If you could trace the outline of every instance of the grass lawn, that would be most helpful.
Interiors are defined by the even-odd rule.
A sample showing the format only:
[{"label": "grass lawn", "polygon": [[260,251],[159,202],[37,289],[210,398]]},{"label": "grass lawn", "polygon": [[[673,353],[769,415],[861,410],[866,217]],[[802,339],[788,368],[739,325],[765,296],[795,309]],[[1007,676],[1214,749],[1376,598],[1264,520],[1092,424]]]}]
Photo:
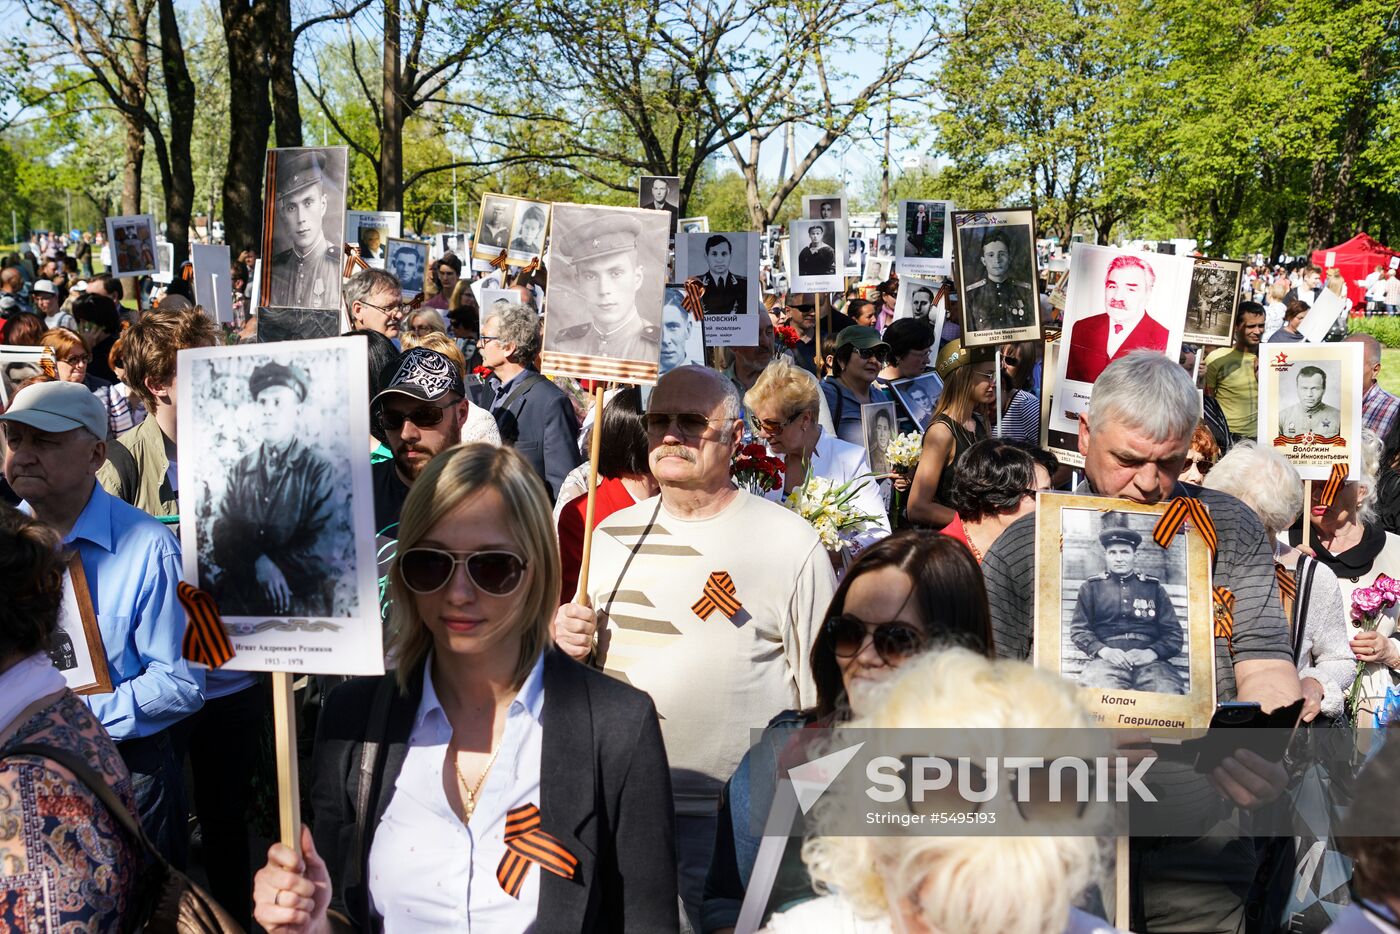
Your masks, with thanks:
[{"label": "grass lawn", "polygon": [[1400,395],[1400,349],[1393,349],[1387,348],[1383,350],[1381,371],[1378,380],[1382,388],[1396,395]]}]

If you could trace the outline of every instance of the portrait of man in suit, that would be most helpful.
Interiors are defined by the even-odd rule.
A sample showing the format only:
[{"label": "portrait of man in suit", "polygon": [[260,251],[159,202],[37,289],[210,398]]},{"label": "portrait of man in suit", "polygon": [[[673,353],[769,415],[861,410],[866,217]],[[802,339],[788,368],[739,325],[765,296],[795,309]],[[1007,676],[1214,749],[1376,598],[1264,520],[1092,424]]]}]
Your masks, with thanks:
[{"label": "portrait of man in suit", "polygon": [[678,192],[679,178],[657,177],[646,176],[641,179],[639,194],[639,206],[643,208],[668,212],[670,216],[670,233],[673,238],[676,232],[679,218]]},{"label": "portrait of man in suit", "polygon": [[704,288],[703,301],[705,314],[738,314],[747,312],[746,302],[748,289],[747,278],[735,274],[732,268],[735,259],[733,245],[727,237],[715,233],[705,240],[705,258],[708,268],[700,278]]},{"label": "portrait of man in suit", "polygon": [[1125,253],[1110,261],[1105,275],[1103,296],[1104,312],[1078,320],[1073,326],[1066,372],[1067,379],[1091,384],[1110,362],[1134,350],[1147,349],[1165,352],[1169,339],[1168,328],[1146,313],[1156,278],[1154,270],[1143,258]]}]

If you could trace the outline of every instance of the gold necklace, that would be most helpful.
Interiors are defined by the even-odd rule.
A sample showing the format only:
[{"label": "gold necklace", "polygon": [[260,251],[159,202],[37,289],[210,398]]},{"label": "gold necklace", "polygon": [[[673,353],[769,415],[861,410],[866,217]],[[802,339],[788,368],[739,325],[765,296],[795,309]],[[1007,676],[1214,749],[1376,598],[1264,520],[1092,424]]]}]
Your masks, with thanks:
[{"label": "gold necklace", "polygon": [[465,796],[464,804],[465,822],[469,822],[476,806],[476,800],[487,776],[500,752],[502,744],[498,744],[493,752],[474,787],[468,784],[460,768],[459,760],[454,752],[454,769],[461,789]]}]

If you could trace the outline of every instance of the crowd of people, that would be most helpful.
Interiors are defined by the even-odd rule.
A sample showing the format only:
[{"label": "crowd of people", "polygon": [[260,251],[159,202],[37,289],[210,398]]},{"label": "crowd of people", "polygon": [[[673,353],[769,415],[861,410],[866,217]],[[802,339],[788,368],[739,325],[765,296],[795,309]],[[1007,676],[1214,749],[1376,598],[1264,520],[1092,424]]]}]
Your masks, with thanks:
[{"label": "crowd of people", "polygon": [[[16,896],[0,900],[0,927],[122,930],[140,908],[140,850],[95,791],[34,744],[75,753],[105,780],[173,866],[195,866],[235,922],[268,930],[733,931],[750,902],[768,931],[1105,932],[1106,867],[1100,842],[1086,837],[843,836],[818,817],[805,837],[793,836],[761,891],[756,866],[775,785],[808,728],[1087,727],[1092,721],[1071,681],[1031,666],[1038,494],[1059,489],[1153,505],[1184,497],[1204,502],[1213,518],[1212,581],[1233,593],[1233,626],[1214,635],[1214,699],[1276,710],[1302,700],[1305,729],[1345,732],[1380,717],[1400,665],[1394,606],[1367,632],[1349,614],[1351,593],[1400,572],[1400,400],[1379,386],[1380,344],[1364,334],[1365,471],[1326,501],[1256,435],[1258,349],[1286,273],[1252,269],[1232,346],[1178,360],[1142,350],[1112,362],[1098,379],[1077,439],[1085,466],[1073,475],[1040,445],[1041,342],[970,348],[961,341],[957,295],[940,290],[945,326],[893,316],[898,278],[843,295],[767,294],[756,346],[728,348],[713,366],[676,364],[649,391],[614,387],[596,412],[585,384],[540,374],[542,270],[513,281],[514,301],[477,308],[463,262],[449,252],[433,262],[429,300],[409,307],[393,272],[364,268],[344,284],[346,335],[367,342],[369,398],[372,437],[366,438],[377,535],[391,544],[382,602],[388,674],[374,678],[310,677],[303,696],[306,820],[297,848],[267,841],[254,817],[269,801],[270,704],[260,676],[193,665],[183,656],[178,491],[177,391],[178,351],[232,340],[177,285],[140,313],[121,306],[119,281],[18,259],[0,271],[3,343],[47,346],[54,362],[21,378],[4,414],[0,526],[0,792],[0,880]],[[1287,840],[1255,836],[1251,817],[1284,799],[1294,778],[1283,764],[1240,747],[1206,775],[1175,779],[1199,835],[1131,840],[1132,931],[1279,930],[1279,897],[1301,857]],[[1400,744],[1386,743],[1356,779],[1346,844],[1357,866],[1346,930],[1394,930],[1400,919],[1396,840],[1366,834],[1370,811],[1393,796]],[[91,592],[113,691],[76,698],[49,661],[71,555]],[[786,502],[814,478],[848,488],[865,521],[835,550]],[[896,401],[900,430],[917,436],[917,466],[875,474],[862,427],[862,405]],[[781,464],[781,479],[766,490],[735,481],[735,454],[756,444]],[[1279,296],[1278,330],[1322,287],[1320,271],[1303,268],[1299,286]],[[274,605],[297,582],[258,568],[241,587]],[[942,389],[926,408],[890,385],[929,373]],[[296,393],[296,376],[266,372],[253,395]],[[586,508],[591,434],[601,435],[596,499]],[[275,460],[250,467],[276,492]]]}]

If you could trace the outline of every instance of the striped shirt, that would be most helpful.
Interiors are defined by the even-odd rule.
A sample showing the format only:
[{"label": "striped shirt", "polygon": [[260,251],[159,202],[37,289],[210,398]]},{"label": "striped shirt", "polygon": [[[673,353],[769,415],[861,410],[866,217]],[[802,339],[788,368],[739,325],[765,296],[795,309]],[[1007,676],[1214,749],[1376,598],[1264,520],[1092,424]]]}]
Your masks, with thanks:
[{"label": "striped shirt", "polygon": [[1040,403],[1034,394],[1024,390],[1015,390],[1010,403],[1002,417],[999,427],[999,436],[1005,439],[1023,441],[1038,446],[1040,438]]},{"label": "striped shirt", "polygon": [[1380,387],[1379,383],[1374,381],[1363,397],[1362,404],[1365,427],[1375,432],[1381,441],[1385,441],[1400,412],[1400,398]]}]

